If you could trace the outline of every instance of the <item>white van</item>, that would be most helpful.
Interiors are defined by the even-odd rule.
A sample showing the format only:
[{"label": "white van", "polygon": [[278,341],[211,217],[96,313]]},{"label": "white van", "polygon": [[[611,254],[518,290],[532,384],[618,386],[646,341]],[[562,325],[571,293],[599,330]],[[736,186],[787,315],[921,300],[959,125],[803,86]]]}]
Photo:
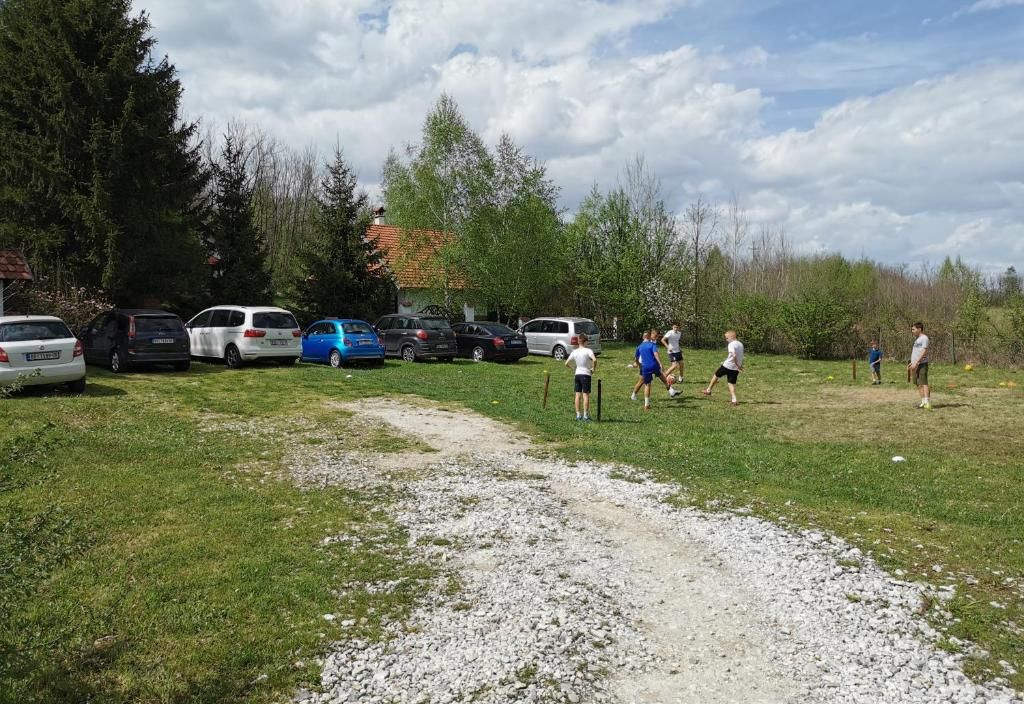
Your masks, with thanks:
[{"label": "white van", "polygon": [[191,319],[186,325],[190,339],[192,356],[223,359],[229,368],[238,369],[246,362],[262,359],[272,359],[284,364],[294,364],[301,355],[301,329],[291,312],[275,307],[217,306],[203,311]]},{"label": "white van", "polygon": [[533,354],[551,356],[560,361],[565,359],[576,345],[579,333],[586,334],[588,340],[587,344],[596,355],[601,354],[600,330],[594,321],[585,318],[573,317],[546,317],[530,320],[517,331],[526,337],[529,353]]}]

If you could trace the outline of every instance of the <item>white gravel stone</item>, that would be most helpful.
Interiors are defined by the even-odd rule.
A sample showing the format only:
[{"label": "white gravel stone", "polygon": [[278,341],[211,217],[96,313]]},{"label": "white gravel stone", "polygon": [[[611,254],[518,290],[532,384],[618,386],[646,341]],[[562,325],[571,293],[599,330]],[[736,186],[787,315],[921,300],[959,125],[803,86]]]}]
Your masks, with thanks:
[{"label": "white gravel stone", "polygon": [[[405,622],[388,624],[382,642],[352,640],[336,643],[324,663],[320,694],[300,693],[308,703],[373,702],[766,702],[1022,704],[1016,693],[998,684],[975,685],[961,673],[960,657],[939,651],[933,644],[938,634],[916,614],[928,587],[896,580],[843,540],[816,530],[793,531],[740,512],[711,513],[673,507],[665,501],[677,488],[648,481],[634,468],[535,459],[527,443],[502,426],[476,416],[377,401],[359,409],[441,449],[437,454],[380,458],[349,455],[325,457],[295,469],[298,479],[309,484],[399,485],[402,490],[392,516],[409,531],[409,546],[442,574],[430,594]],[[454,595],[445,591],[451,575],[461,587]],[[474,452],[475,447],[496,447],[495,453]],[[418,471],[398,475],[396,467]],[[860,567],[842,567],[854,559]]]}]

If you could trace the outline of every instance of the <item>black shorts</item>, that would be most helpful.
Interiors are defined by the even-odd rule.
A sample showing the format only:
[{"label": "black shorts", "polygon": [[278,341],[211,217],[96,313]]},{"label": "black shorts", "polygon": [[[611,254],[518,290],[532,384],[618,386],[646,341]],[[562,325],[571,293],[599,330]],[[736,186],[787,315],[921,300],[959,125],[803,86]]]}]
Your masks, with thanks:
[{"label": "black shorts", "polygon": [[718,378],[725,376],[730,384],[736,384],[738,379],[739,374],[738,370],[729,369],[723,366],[720,366],[714,375]]},{"label": "black shorts", "polygon": [[669,358],[671,362],[679,362],[683,361],[683,354],[680,350],[680,352],[669,352]]},{"label": "black shorts", "polygon": [[580,374],[575,375],[575,393],[581,393],[590,394],[592,386],[592,375]]},{"label": "black shorts", "polygon": [[913,378],[914,384],[917,386],[923,386],[929,384],[928,378],[929,364],[925,362],[919,364],[914,373]]}]

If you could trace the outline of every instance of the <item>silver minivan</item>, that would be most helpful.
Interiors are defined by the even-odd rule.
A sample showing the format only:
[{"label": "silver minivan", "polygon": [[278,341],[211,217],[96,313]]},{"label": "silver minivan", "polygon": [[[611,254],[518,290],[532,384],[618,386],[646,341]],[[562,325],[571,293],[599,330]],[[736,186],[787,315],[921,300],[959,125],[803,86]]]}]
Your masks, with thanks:
[{"label": "silver minivan", "polygon": [[594,321],[585,318],[573,317],[535,318],[519,328],[518,332],[526,336],[529,353],[550,356],[563,361],[577,344],[577,336],[582,333],[588,337],[587,345],[597,355],[601,353],[600,330]]}]

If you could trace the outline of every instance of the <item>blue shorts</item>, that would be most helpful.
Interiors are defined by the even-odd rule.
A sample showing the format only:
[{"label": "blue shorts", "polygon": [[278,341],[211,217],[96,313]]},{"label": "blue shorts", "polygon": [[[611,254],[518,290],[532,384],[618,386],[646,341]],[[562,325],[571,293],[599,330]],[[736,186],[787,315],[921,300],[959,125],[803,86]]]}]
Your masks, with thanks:
[{"label": "blue shorts", "polygon": [[661,371],[659,367],[648,367],[641,370],[641,375],[643,384],[647,385],[652,383],[655,377],[660,377]]}]

